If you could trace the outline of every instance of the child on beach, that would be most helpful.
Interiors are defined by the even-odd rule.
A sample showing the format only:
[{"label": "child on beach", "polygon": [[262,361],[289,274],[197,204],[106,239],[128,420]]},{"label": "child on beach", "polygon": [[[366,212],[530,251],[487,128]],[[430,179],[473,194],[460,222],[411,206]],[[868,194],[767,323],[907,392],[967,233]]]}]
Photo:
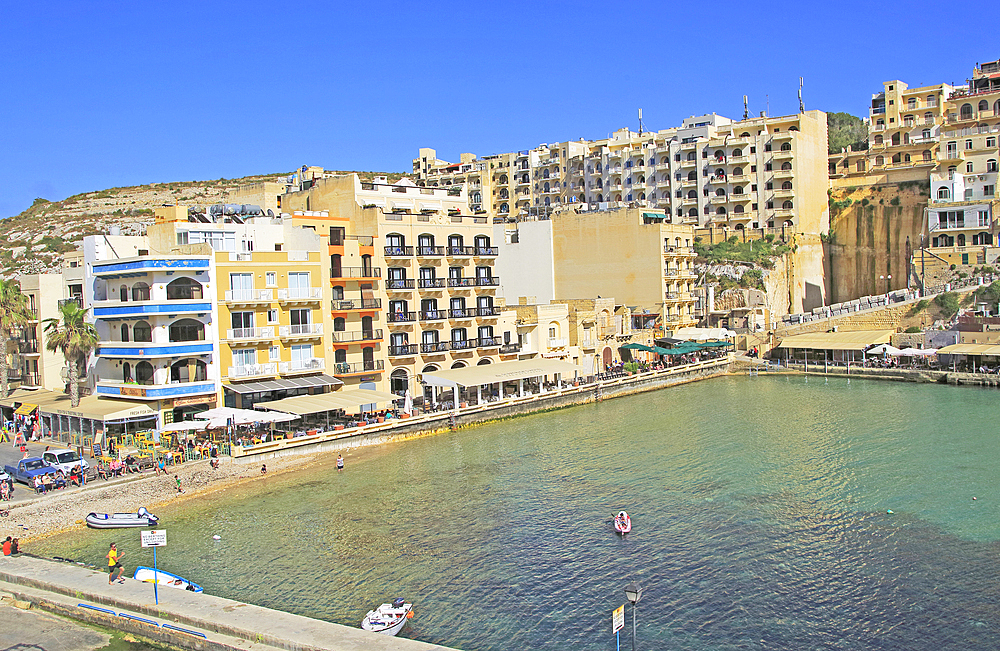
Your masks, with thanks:
[{"label": "child on beach", "polygon": [[343,455],[338,454],[338,459],[337,457],[336,465],[338,472],[343,470],[344,468],[344,460],[342,456]]},{"label": "child on beach", "polygon": [[175,475],[176,489],[178,494],[182,493],[181,482],[178,475]]}]

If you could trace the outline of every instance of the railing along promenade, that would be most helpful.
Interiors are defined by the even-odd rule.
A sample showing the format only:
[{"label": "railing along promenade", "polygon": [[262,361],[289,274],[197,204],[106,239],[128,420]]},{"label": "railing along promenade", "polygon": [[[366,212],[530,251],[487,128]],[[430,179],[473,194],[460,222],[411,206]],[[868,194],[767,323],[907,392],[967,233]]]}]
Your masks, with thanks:
[{"label": "railing along promenade", "polygon": [[248,446],[232,446],[232,457],[239,462],[255,463],[263,457],[313,453],[325,448],[338,449],[358,444],[362,438],[366,444],[376,443],[403,436],[416,436],[429,432],[454,428],[460,425],[490,421],[516,414],[525,414],[565,406],[583,404],[665,387],[675,384],[726,373],[733,359],[732,353],[720,357],[658,370],[645,371],[604,379],[594,375],[564,382],[562,387],[556,386],[538,393],[512,396],[446,410],[421,413],[409,417],[391,418],[379,423],[362,424]]}]

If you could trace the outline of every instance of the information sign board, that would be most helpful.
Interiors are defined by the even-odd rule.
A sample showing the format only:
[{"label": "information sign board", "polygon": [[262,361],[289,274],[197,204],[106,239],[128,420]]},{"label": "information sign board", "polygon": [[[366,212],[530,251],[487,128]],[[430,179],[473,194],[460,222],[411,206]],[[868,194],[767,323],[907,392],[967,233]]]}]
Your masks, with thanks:
[{"label": "information sign board", "polygon": [[144,548],[166,546],[166,530],[147,530],[140,532],[141,546]]},{"label": "information sign board", "polygon": [[624,604],[613,611],[613,633],[615,634],[619,632],[624,626],[625,619],[624,614]]}]

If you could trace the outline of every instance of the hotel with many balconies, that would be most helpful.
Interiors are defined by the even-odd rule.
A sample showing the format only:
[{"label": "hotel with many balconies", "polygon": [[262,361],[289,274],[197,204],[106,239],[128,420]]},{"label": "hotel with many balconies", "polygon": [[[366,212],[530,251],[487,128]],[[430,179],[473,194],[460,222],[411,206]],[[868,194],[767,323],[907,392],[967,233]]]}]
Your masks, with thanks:
[{"label": "hotel with many balconies", "polygon": [[408,388],[416,392],[413,380],[418,372],[500,361],[504,343],[497,332],[500,315],[496,298],[499,282],[493,267],[499,250],[492,242],[492,226],[484,215],[471,214],[465,188],[418,187],[406,178],[391,185],[383,178],[363,183],[354,174],[317,180],[307,188],[282,196],[282,207],[293,212],[293,221],[329,238],[332,294],[331,315],[343,330],[343,341],[333,343],[341,360],[333,374],[346,381],[337,371],[342,363],[346,372],[358,372],[359,380],[401,393]]}]

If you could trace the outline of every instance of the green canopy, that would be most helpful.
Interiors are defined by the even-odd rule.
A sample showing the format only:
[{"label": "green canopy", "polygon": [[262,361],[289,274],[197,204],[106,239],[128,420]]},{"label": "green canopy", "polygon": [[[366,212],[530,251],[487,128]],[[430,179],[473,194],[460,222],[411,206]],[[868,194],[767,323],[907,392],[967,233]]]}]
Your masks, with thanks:
[{"label": "green canopy", "polygon": [[673,348],[667,349],[660,349],[664,351],[664,352],[660,354],[671,355],[679,355],[686,354],[699,351],[701,348],[694,346],[681,345]]},{"label": "green canopy", "polygon": [[708,342],[703,342],[698,345],[704,348],[715,347],[721,347],[734,345],[730,342],[726,341],[706,341]]},{"label": "green canopy", "polygon": [[635,343],[628,343],[621,346],[622,349],[641,350],[652,352],[653,348],[643,344]]}]

